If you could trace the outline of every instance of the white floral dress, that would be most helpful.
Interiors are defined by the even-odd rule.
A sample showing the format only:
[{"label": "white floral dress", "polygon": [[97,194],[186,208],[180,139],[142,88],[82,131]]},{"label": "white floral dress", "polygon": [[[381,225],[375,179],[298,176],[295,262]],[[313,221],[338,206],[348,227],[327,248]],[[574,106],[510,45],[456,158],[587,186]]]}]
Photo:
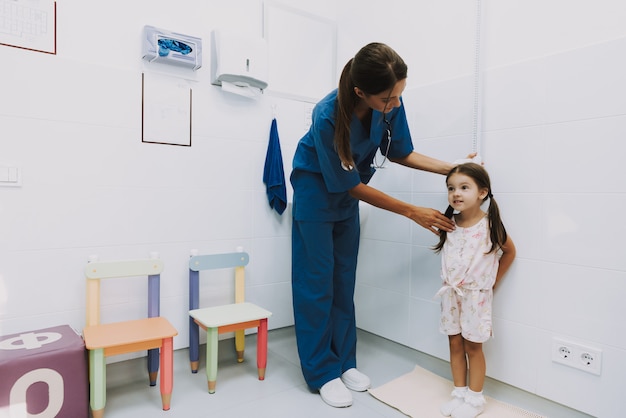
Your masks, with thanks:
[{"label": "white floral dress", "polygon": [[467,340],[479,343],[486,341],[492,336],[492,309],[493,289],[499,264],[500,251],[496,251],[487,254],[491,247],[487,215],[476,224],[466,228],[457,226],[455,230],[448,233],[442,251],[441,277],[443,281],[443,285],[436,295],[441,297],[441,308],[440,331],[447,335],[454,335],[461,334]]}]

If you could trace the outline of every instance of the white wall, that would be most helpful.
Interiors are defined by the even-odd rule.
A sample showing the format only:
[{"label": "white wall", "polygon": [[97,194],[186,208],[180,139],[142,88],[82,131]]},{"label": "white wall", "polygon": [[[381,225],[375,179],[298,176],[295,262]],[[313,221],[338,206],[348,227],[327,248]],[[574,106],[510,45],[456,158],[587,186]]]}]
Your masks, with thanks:
[{"label": "white wall", "polygon": [[[22,188],[0,188],[0,335],[65,323],[79,329],[84,325],[84,282],[82,270],[90,254],[99,254],[101,259],[139,258],[157,250],[166,264],[162,279],[162,311],[177,327],[176,349],[187,346],[187,259],[189,250],[229,251],[241,245],[251,253],[248,298],[273,310],[271,328],[292,325],[290,286],[290,215],[279,217],[269,209],[261,177],[273,104],[276,110],[287,176],[297,140],[301,137],[307,104],[266,94],[257,102],[223,93],[209,83],[210,58],[189,82],[193,89],[193,146],[188,148],[141,143],[141,71],[153,71],[140,60],[140,34],[144,23],[209,39],[212,29],[229,28],[252,34],[262,34],[262,0],[203,2],[139,0],[131,6],[119,0],[97,3],[74,0],[58,0],[57,55],[53,56],[0,46],[0,77],[0,165],[19,165],[24,175]],[[626,84],[623,78],[626,7],[619,0],[581,1],[484,1],[484,96],[482,148],[509,231],[518,245],[518,258],[495,298],[495,338],[485,345],[489,376],[599,417],[614,417],[625,407],[619,378],[626,373],[626,338],[619,322],[621,295],[626,292],[626,277],[621,236],[624,226],[612,213],[624,206],[624,186],[615,173],[624,147],[620,141],[626,129]],[[376,40],[390,43],[409,63],[409,86],[405,99],[417,150],[444,159],[455,159],[471,150],[475,2],[460,0],[443,2],[394,0],[385,2],[303,0],[287,4],[338,22],[338,70],[365,43]],[[370,209],[364,226],[357,294],[358,326],[441,358],[447,358],[447,340],[437,332],[438,304],[432,297],[438,287],[438,258],[429,249],[436,238],[401,217]],[[446,208],[442,177],[391,166],[376,175],[373,184],[419,205]],[[551,363],[550,348],[553,336],[602,348],[604,365],[600,377]],[[126,282],[114,282],[104,292],[107,318],[115,319],[121,311],[144,312],[145,298],[128,294]]]},{"label": "white wall", "polygon": [[[187,347],[187,260],[192,247],[204,252],[230,251],[241,245],[251,254],[247,282],[247,297],[272,311],[271,329],[293,324],[290,278],[290,211],[280,216],[269,208],[262,177],[271,119],[276,114],[287,177],[295,145],[305,129],[305,103],[266,95],[256,101],[229,94],[210,84],[210,37],[212,29],[232,29],[251,36],[263,36],[263,1],[255,0],[221,2],[171,1],[160,0],[89,2],[74,0],[57,0],[57,55],[49,55],[0,45],[0,166],[19,166],[23,173],[22,188],[0,188],[0,334],[4,335],[66,323],[79,330],[84,327],[85,284],[83,269],[90,254],[98,254],[101,260],[144,258],[156,250],[164,262],[161,314],[169,318],[179,331],[174,348]],[[141,75],[143,71],[183,76],[193,91],[192,147],[141,143]],[[193,73],[151,65],[141,60],[141,33],[145,24],[204,38],[204,66]],[[105,321],[119,319],[124,314],[145,315],[147,284],[121,280],[106,282],[102,290]],[[202,282],[203,291],[216,300],[228,300],[233,287]],[[313,2],[306,10],[335,19],[332,2]],[[295,66],[291,61],[279,65]]]},{"label": "white wall", "polygon": [[[584,1],[483,1],[483,66],[482,153],[492,177],[494,192],[509,231],[518,246],[518,258],[496,294],[494,339],[485,344],[489,376],[598,417],[619,417],[626,405],[620,386],[626,371],[626,339],[621,319],[622,294],[626,291],[626,266],[621,238],[625,227],[616,215],[626,203],[626,190],[618,170],[625,148],[622,140],[626,131],[625,30],[626,6],[618,0]],[[437,332],[439,305],[432,297],[439,286],[439,259],[428,249],[437,239],[408,220],[371,208],[363,232],[357,294],[358,326],[441,358],[448,359],[447,339]],[[433,70],[404,94],[417,150],[445,159],[456,159],[471,150],[473,83],[471,74],[459,67],[458,73],[438,78]],[[414,48],[404,50],[407,61],[437,68],[458,51],[423,46],[438,42],[441,25],[458,26],[457,36],[474,39],[474,30],[455,21],[450,7],[439,10],[440,18],[424,19],[418,33],[412,25],[382,33],[388,43],[404,46],[409,38]],[[443,178],[429,174],[408,174],[400,167],[377,173],[372,182],[397,196],[425,206],[446,208]],[[600,377],[551,362],[552,341],[555,337],[601,349],[603,363]],[[470,73],[474,58],[466,56]],[[421,13],[418,5],[409,19]],[[392,9],[403,2],[392,2]],[[465,12],[475,14],[468,5]]]}]

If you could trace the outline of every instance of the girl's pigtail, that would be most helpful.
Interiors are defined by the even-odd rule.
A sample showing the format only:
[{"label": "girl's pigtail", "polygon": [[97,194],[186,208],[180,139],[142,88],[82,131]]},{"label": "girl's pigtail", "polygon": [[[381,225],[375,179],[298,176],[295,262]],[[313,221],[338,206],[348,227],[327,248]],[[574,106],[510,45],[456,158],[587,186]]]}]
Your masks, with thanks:
[{"label": "girl's pigtail", "polygon": [[[435,252],[435,253],[439,253],[442,249],[446,240],[447,235],[447,231],[441,230],[439,232],[439,243],[432,248]],[[454,213],[454,209],[449,205],[444,214],[447,218],[452,219],[452,217]]]},{"label": "girl's pigtail", "polygon": [[490,231],[490,236],[492,245],[488,253],[491,253],[500,249],[505,243],[507,239],[507,233],[501,218],[499,208],[491,192],[490,191],[488,196],[490,200],[488,211],[488,215]]}]

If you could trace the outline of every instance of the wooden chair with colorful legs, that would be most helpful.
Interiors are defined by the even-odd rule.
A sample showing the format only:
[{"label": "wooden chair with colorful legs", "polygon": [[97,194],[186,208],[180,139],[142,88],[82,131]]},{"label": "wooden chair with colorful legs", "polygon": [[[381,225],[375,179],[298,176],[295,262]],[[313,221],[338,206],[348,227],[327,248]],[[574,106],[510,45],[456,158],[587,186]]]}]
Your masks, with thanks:
[{"label": "wooden chair with colorful legs", "polygon": [[[267,360],[267,342],[268,320],[272,313],[254,304],[245,301],[245,267],[249,261],[249,254],[245,252],[239,252],[205,255],[197,255],[197,250],[192,250],[191,257],[189,261],[189,331],[190,345],[189,349],[191,369],[193,373],[197,373],[199,366],[199,327],[207,331],[206,360],[206,371],[209,393],[215,393],[218,364],[218,335],[230,332],[235,332],[235,347],[238,362],[244,362],[245,329],[257,327],[257,364],[259,380],[264,380]],[[200,271],[216,269],[234,269],[235,289],[235,302],[230,304],[200,308],[199,304],[200,296]]]},{"label": "wooden chair with colorful legs", "polygon": [[[159,369],[161,369],[160,388],[163,410],[169,410],[173,384],[173,339],[178,333],[168,320],[160,316],[160,275],[163,269],[162,262],[154,252],[151,258],[127,261],[100,262],[93,255],[85,268],[87,284],[86,326],[83,332],[86,347],[89,351],[90,406],[94,418],[104,417],[104,409],[106,402],[106,357],[122,354],[148,350],[148,373],[150,386],[155,386]],[[148,318],[101,324],[100,313],[100,289],[102,279],[148,276]]]}]

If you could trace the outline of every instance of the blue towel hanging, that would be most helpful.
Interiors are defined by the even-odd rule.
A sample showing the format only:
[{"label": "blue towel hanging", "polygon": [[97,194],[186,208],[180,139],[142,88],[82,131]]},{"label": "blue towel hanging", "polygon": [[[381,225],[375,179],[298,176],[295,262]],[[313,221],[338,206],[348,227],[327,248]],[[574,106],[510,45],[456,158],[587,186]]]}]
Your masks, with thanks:
[{"label": "blue towel hanging", "polygon": [[270,206],[280,214],[282,215],[287,205],[285,177],[284,173],[282,155],[280,146],[276,119],[273,117],[271,128],[264,169],[263,181],[266,185],[266,190]]}]

